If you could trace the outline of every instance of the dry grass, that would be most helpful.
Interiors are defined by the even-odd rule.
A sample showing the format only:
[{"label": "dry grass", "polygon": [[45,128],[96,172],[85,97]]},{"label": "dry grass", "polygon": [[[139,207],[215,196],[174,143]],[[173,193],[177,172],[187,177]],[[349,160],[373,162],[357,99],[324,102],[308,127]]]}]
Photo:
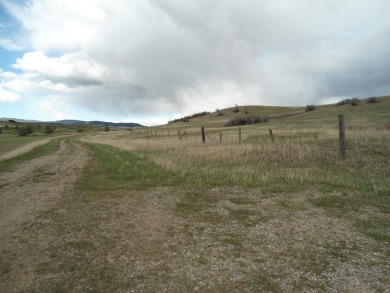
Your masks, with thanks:
[{"label": "dry grass", "polygon": [[[57,205],[32,216],[31,222],[23,224],[23,234],[8,235],[6,256],[0,259],[0,271],[7,284],[18,284],[8,278],[18,266],[27,266],[30,278],[24,288],[16,285],[14,292],[84,292],[105,291],[130,292],[388,292],[390,284],[389,258],[390,195],[390,135],[385,111],[374,118],[356,112],[358,107],[344,108],[357,115],[347,120],[347,149],[347,159],[339,159],[336,107],[319,107],[311,113],[288,116],[284,110],[276,114],[286,116],[268,124],[242,128],[242,143],[238,144],[238,128],[220,128],[220,121],[213,117],[205,127],[208,136],[206,146],[201,143],[200,127],[206,120],[152,128],[129,131],[102,132],[84,136],[83,140],[90,152],[90,161],[72,189],[65,190]],[[12,260],[12,240],[33,256],[43,252],[45,257],[27,262],[22,259]],[[44,183],[48,173],[43,168],[35,173],[32,184]],[[276,144],[272,144],[267,131],[273,128]],[[187,138],[179,139],[176,131],[188,132]],[[224,141],[219,145],[219,133]],[[0,186],[10,191],[9,185]]]}]

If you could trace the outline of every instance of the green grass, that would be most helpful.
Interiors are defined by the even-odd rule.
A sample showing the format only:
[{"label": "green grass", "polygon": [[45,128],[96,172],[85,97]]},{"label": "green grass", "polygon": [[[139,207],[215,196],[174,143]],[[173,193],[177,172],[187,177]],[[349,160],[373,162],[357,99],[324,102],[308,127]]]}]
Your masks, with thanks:
[{"label": "green grass", "polygon": [[31,136],[21,137],[14,135],[8,135],[4,134],[6,135],[0,135],[0,155],[16,149],[33,142],[45,139],[49,138],[46,136]]},{"label": "green grass", "polygon": [[145,189],[160,186],[173,186],[181,184],[181,179],[179,175],[172,171],[166,169],[155,164],[145,156],[139,156],[135,154],[119,150],[110,146],[98,144],[87,144],[92,153],[91,157],[94,158],[85,171],[85,175],[79,187],[85,190],[93,191],[106,190],[114,191],[121,190],[127,187],[134,189]]},{"label": "green grass", "polygon": [[389,232],[390,224],[390,220],[388,217],[370,216],[368,218],[364,219],[357,219],[355,222],[355,226],[365,234],[379,241],[385,242],[389,242],[390,244],[390,236]]},{"label": "green grass", "polygon": [[14,166],[14,165],[23,163],[23,162],[37,158],[54,152],[58,150],[59,149],[60,139],[55,139],[44,145],[40,146],[39,146],[28,152],[22,155],[9,159],[5,160],[0,163],[0,172],[8,170]]}]

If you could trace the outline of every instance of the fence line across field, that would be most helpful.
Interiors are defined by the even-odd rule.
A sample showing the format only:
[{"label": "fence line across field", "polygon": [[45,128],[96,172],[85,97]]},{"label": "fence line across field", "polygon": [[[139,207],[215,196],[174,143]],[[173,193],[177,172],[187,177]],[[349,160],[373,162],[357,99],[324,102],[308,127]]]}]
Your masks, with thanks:
[{"label": "fence line across field", "polygon": [[[243,134],[241,127],[231,130],[221,132],[215,131],[211,132],[219,136],[219,143],[218,141],[218,137],[216,138],[210,134],[206,134],[206,130],[203,125],[200,130],[202,143],[206,146],[206,137],[213,143],[222,145],[222,141],[233,143],[235,142],[241,145]],[[338,129],[339,135],[338,139],[339,143],[339,153],[341,158],[345,159],[347,155],[346,152],[346,129],[344,115],[339,115],[338,120]],[[271,128],[268,131],[271,142],[275,145],[278,134],[277,132],[276,136]],[[179,129],[177,135],[180,141],[184,138],[188,139],[188,133],[186,129],[182,133]],[[146,132],[147,136],[147,141],[152,137],[159,137],[158,132],[151,130]],[[246,135],[255,137],[256,136],[265,137],[264,133],[260,134],[256,131],[246,131]],[[318,132],[313,132],[312,137],[314,138],[318,138]],[[167,131],[167,135],[168,139],[171,139],[171,135],[170,131]],[[196,132],[192,130],[191,136],[196,138]],[[165,138],[164,131],[161,131],[161,137]],[[229,138],[223,140],[223,136]],[[135,133],[140,134],[139,130]],[[309,136],[312,133],[308,132]],[[279,131],[279,137],[281,134]]]}]

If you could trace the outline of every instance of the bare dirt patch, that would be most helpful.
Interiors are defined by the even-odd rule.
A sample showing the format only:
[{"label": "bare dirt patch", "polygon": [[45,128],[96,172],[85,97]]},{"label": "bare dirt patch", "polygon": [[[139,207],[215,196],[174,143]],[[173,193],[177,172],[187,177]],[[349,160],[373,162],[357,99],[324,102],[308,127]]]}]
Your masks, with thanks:
[{"label": "bare dirt patch", "polygon": [[67,194],[79,175],[88,158],[86,148],[69,140],[62,140],[58,151],[51,155],[37,158],[17,166],[10,170],[0,174],[1,187],[0,192],[0,249],[1,253],[0,260],[0,291],[9,292],[16,288],[22,288],[29,285],[34,279],[32,268],[43,258],[47,257],[45,253],[50,235],[46,235],[41,231],[40,235],[35,235],[35,241],[30,236],[45,222],[41,215],[48,211],[58,203],[61,198]]},{"label": "bare dirt patch", "polygon": [[[5,206],[0,212],[5,221],[1,232],[0,291],[33,292],[322,292],[387,292],[389,288],[388,248],[381,243],[359,232],[347,217],[340,217],[310,203],[310,198],[317,195],[307,191],[291,194],[266,193],[260,188],[227,187],[203,188],[184,188],[180,186],[159,186],[138,188],[119,180],[120,187],[111,184],[108,190],[103,177],[116,174],[128,164],[116,165],[106,173],[95,174],[96,186],[87,185],[82,181],[71,189],[87,157],[86,151],[82,146],[64,141],[58,153],[43,160],[34,160],[10,172],[2,174],[0,178],[9,183],[0,189],[8,192],[0,204]],[[55,174],[68,174],[71,179],[67,182]],[[84,169],[85,175],[95,166],[92,162]],[[121,156],[113,151],[104,156]],[[11,187],[21,181],[21,186]]]}]

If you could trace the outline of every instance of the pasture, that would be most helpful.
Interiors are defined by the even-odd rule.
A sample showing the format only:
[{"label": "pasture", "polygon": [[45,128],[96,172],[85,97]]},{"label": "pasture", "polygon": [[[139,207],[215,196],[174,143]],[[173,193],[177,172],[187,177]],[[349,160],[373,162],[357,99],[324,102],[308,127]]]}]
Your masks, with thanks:
[{"label": "pasture", "polygon": [[[390,97],[382,97],[375,103],[360,102],[358,106],[344,105],[317,106],[314,111],[305,112],[305,108],[242,106],[238,113],[233,113],[234,107],[183,122],[174,123],[151,128],[102,130],[92,129],[83,133],[55,133],[58,137],[22,156],[0,162],[0,179],[1,205],[14,213],[1,209],[0,290],[6,292],[322,292],[385,292],[389,290],[390,188]],[[232,118],[246,115],[268,115],[270,122],[238,127],[223,127]],[[338,140],[338,114],[344,114],[346,123],[346,159],[340,158]],[[201,127],[205,127],[206,141],[202,142]],[[14,137],[16,147],[21,147],[20,138]],[[275,142],[270,139],[269,128],[273,133]],[[25,174],[13,179],[13,174]]]}]

